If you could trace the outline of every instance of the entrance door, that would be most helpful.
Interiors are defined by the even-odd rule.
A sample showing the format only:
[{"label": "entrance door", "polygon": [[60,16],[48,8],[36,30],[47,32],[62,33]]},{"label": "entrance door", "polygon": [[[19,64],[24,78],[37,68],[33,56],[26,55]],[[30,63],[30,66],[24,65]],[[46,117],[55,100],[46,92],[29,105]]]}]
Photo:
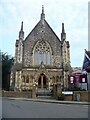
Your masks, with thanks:
[{"label": "entrance door", "polygon": [[40,75],[38,82],[38,88],[41,88],[41,77]]},{"label": "entrance door", "polygon": [[44,75],[43,80],[43,87],[46,88],[46,77]]},{"label": "entrance door", "polygon": [[43,74],[41,74],[38,81],[38,88],[42,88],[40,89],[46,88],[46,76]]}]

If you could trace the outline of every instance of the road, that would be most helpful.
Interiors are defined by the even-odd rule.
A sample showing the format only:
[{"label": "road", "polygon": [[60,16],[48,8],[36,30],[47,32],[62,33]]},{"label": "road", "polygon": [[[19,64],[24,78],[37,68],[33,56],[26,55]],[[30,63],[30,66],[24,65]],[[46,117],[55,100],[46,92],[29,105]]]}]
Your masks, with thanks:
[{"label": "road", "polygon": [[3,118],[88,118],[88,106],[84,105],[69,105],[63,104],[47,103],[37,102],[29,101],[13,100],[3,99],[2,104],[2,114]]}]

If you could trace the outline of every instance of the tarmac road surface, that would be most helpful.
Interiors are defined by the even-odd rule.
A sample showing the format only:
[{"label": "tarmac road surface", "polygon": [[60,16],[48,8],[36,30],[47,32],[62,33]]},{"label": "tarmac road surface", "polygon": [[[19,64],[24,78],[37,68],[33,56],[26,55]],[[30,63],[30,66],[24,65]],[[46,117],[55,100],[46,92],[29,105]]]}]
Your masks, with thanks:
[{"label": "tarmac road surface", "polygon": [[88,118],[88,106],[86,105],[80,105],[64,104],[48,103],[41,102],[27,101],[17,100],[13,100],[3,99],[2,104],[2,117],[5,118]]}]

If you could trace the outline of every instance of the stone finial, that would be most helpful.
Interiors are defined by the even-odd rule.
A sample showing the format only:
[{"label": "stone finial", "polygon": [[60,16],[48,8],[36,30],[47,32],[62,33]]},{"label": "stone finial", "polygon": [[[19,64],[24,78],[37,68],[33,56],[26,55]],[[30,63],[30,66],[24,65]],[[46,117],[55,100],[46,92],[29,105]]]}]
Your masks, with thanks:
[{"label": "stone finial", "polygon": [[64,27],[64,23],[62,23],[62,28],[61,39],[63,42],[66,38],[66,35]]},{"label": "stone finial", "polygon": [[24,35],[23,26],[23,22],[22,20],[21,27],[19,34],[19,39],[24,39]]},{"label": "stone finial", "polygon": [[64,24],[63,22],[62,25],[62,33],[65,33]]},{"label": "stone finial", "polygon": [[22,20],[21,27],[21,31],[23,31],[23,22]]},{"label": "stone finial", "polygon": [[44,5],[42,5],[42,12],[44,15]]},{"label": "stone finial", "polygon": [[44,10],[44,6],[42,4],[42,11],[41,16],[41,20],[44,20],[45,18]]}]

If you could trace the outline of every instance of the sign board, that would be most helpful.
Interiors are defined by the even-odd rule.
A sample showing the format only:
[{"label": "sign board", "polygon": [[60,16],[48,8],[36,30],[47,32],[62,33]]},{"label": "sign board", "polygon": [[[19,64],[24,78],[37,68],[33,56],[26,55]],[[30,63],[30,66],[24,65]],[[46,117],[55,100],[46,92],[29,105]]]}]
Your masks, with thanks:
[{"label": "sign board", "polygon": [[71,91],[62,91],[62,94],[68,95],[72,95],[74,93]]}]

